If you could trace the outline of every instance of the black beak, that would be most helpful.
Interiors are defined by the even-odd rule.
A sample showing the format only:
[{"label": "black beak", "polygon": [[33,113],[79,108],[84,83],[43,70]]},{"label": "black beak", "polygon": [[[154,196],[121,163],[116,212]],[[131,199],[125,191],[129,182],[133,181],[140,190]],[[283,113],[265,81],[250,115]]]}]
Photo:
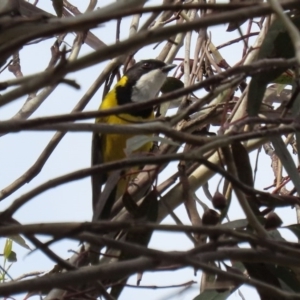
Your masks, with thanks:
[{"label": "black beak", "polygon": [[178,65],[173,64],[169,64],[161,68],[162,72],[167,73],[171,70],[177,66]]}]

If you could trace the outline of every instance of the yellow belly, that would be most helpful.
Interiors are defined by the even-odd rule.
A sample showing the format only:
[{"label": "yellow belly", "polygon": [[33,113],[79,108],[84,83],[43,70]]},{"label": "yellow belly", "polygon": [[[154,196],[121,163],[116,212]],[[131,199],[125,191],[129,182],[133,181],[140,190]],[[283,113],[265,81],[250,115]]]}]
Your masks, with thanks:
[{"label": "yellow belly", "polygon": [[[101,137],[102,144],[102,148],[103,162],[105,163],[123,159],[127,157],[125,152],[127,140],[133,137],[133,135],[129,134],[128,135],[124,134],[106,134]],[[117,116],[110,116],[105,120],[107,124],[125,125],[129,124],[133,124],[129,119],[128,115],[125,115],[120,118]],[[145,152],[145,153],[149,152],[152,146],[152,142],[146,143],[138,149],[133,152],[136,153],[141,153]]]},{"label": "yellow belly", "polygon": [[[127,140],[134,136],[130,134],[105,134],[101,136],[102,150],[102,158],[104,163],[106,163],[124,159],[127,157],[125,152]],[[125,170],[126,174],[121,177],[118,184],[116,197],[117,199],[124,194],[127,188],[129,181],[133,180],[137,175],[138,173],[136,172],[138,168],[130,168]],[[133,117],[123,114],[125,115],[115,116],[110,116],[105,118],[105,123],[110,124],[116,124],[121,125],[134,124],[130,119]],[[132,153],[143,153],[147,154],[151,149],[153,144],[152,142],[148,142]],[[135,123],[142,120],[145,121],[144,119],[138,120],[134,118]]]}]

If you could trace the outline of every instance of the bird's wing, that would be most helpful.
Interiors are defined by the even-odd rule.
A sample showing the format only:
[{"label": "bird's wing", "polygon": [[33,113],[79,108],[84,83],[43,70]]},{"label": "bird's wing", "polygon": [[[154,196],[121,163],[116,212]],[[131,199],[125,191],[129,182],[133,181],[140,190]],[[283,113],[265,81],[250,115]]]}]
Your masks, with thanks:
[{"label": "bird's wing", "polygon": [[[101,171],[91,175],[92,191],[92,199],[93,211],[94,211],[100,198],[101,192],[101,188],[105,181],[105,177],[102,171]],[[91,160],[91,165],[94,166],[103,163],[102,152],[102,148],[101,135],[98,133],[94,133],[92,139]]]},{"label": "bird's wing", "polygon": [[[95,220],[108,219],[113,205],[116,199],[117,190],[117,186],[120,176],[120,170],[118,170],[110,173],[109,177],[106,172],[101,171],[91,175],[92,191],[93,218]],[[102,153],[103,145],[103,137],[100,133],[95,133],[92,138],[91,161],[92,166],[98,165],[103,163],[103,157]],[[105,189],[101,192],[101,187],[105,184]]]}]

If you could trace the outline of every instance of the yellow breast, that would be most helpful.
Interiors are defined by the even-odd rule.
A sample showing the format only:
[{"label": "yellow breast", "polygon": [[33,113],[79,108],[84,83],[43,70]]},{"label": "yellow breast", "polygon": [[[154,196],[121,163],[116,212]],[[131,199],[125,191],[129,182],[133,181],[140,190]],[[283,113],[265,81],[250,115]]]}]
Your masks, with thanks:
[{"label": "yellow breast", "polygon": [[[110,162],[123,159],[127,156],[124,151],[126,147],[126,143],[129,138],[133,137],[133,135],[119,134],[106,134],[101,136],[102,146],[102,154],[103,162]],[[144,122],[148,120],[151,120],[155,117],[153,112],[147,119],[140,117],[134,116],[127,114],[113,115],[96,119],[96,123],[100,123],[120,125],[136,124],[140,122]],[[105,97],[104,101],[101,102],[100,110],[109,109],[118,106],[115,90],[116,86],[121,85],[125,85],[128,79],[126,77],[122,77],[120,81],[116,84],[115,88],[110,91]],[[145,144],[134,152],[138,153],[143,152],[148,152],[152,146],[152,142],[150,142]]]},{"label": "yellow breast", "polygon": [[[101,136],[102,158],[104,163],[111,162],[119,160],[126,158],[126,154],[125,151],[128,139],[134,136],[133,135],[119,134],[106,134]],[[120,179],[117,186],[116,195],[116,199],[119,199],[125,192],[130,181],[137,177],[137,167],[133,168],[126,169],[126,175],[124,174]],[[121,114],[123,115],[117,116],[113,115],[105,118],[105,123],[110,124],[117,124],[122,125],[133,124],[129,120],[132,116],[125,114]],[[133,152],[135,153],[147,153],[151,150],[153,143],[151,142],[146,143],[138,149]],[[134,117],[134,121],[136,122],[138,118]],[[152,114],[152,119],[154,116]],[[145,119],[142,120],[145,121]]]},{"label": "yellow breast", "polygon": [[[101,137],[102,144],[102,148],[103,162],[110,162],[123,159],[126,157],[125,151],[127,142],[133,135],[129,134],[106,134]],[[114,115],[107,117],[105,124],[114,124],[123,125],[134,124],[128,120],[132,117],[126,114],[123,114],[119,116]],[[136,153],[149,152],[152,146],[152,142],[146,143],[138,149],[134,151]],[[138,120],[134,117],[135,122]]]}]

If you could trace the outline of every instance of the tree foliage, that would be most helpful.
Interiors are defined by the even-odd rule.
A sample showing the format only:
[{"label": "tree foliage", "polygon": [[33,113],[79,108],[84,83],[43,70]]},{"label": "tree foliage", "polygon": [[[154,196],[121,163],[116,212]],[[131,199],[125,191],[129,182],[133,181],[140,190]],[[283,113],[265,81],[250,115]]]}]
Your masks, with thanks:
[{"label": "tree foliage", "polygon": [[[109,300],[119,298],[130,275],[138,274],[137,286],[141,283],[143,271],[175,270],[188,267],[200,270],[201,282],[195,300],[226,299],[244,284],[254,287],[261,299],[300,299],[299,282],[299,244],[281,237],[281,228],[287,229],[300,239],[300,224],[282,224],[281,207],[293,207],[292,213],[299,217],[300,193],[298,155],[300,125],[298,121],[299,110],[300,20],[298,0],[278,1],[235,1],[213,4],[200,1],[186,1],[166,0],[155,6],[140,0],[112,1],[109,5],[96,9],[97,1],[86,1],[87,9],[82,13],[68,1],[52,1],[57,17],[41,9],[37,0],[34,4],[23,0],[2,0],[0,6],[0,74],[10,74],[10,78],[0,81],[0,106],[4,107],[22,97],[26,99],[16,115],[0,122],[1,139],[17,132],[33,131],[38,139],[38,132],[51,131],[56,132],[31,168],[0,191],[1,202],[10,197],[14,199],[0,214],[1,225],[0,236],[8,239],[3,252],[4,260],[1,272],[0,296],[6,297],[21,293],[44,295],[45,299],[94,299],[100,296]],[[55,187],[88,177],[97,172],[104,172],[143,165],[137,178],[129,186],[126,193],[113,205],[111,221],[99,221],[96,215],[90,216],[91,222],[30,224],[20,224],[15,215],[18,210],[37,196]],[[138,136],[128,147],[127,154],[145,141],[145,135],[153,134],[157,146],[149,156],[129,157],[121,161],[81,169],[53,178],[18,196],[14,196],[27,183],[38,176],[65,135],[70,132],[132,133]],[[158,98],[142,103],[133,103],[105,111],[83,111],[100,87],[106,93],[127,68],[134,64],[137,53],[149,45],[158,45],[160,49],[157,59],[178,64],[178,68],[166,81]],[[84,92],[73,110],[67,113],[40,117],[30,117],[60,85],[68,85],[70,90],[80,88],[80,82],[73,80],[71,74],[103,62],[106,64],[101,73]],[[13,251],[12,240],[27,249],[37,249],[54,262],[54,268],[47,274],[31,273],[35,278],[14,280],[10,277],[8,263],[16,261],[18,255]],[[53,42],[50,60],[46,68],[33,75],[22,75],[20,55],[27,44],[43,44],[48,38]],[[96,117],[130,111],[146,106],[155,106],[157,118],[154,123],[123,126],[89,123]],[[184,233],[194,246],[186,251],[165,251],[148,247],[152,234],[159,231]],[[214,45],[214,36],[209,34],[209,27],[229,23],[227,31],[236,31],[240,37],[218,46]],[[52,243],[67,239],[81,241],[80,247],[66,260],[49,248]],[[92,32],[95,27],[106,26],[113,19],[116,25],[116,40],[111,45]],[[266,165],[258,160],[262,148],[265,152],[271,173],[269,180],[271,186],[264,190],[257,178],[258,174],[267,174]],[[237,44],[236,60],[232,66],[219,50]],[[228,214],[236,200],[244,212],[235,220],[229,221]],[[120,29],[125,18],[130,18],[131,22],[127,39],[120,38]],[[190,221],[186,224],[173,211],[182,204]],[[79,57],[82,44],[90,46],[91,53]],[[181,288],[190,289],[195,282],[182,280]],[[160,224],[169,215],[176,225]],[[73,35],[73,45],[63,43],[67,35]],[[160,173],[166,170],[169,177],[161,181]],[[52,239],[46,243],[40,240],[41,234]],[[216,174],[220,180],[217,186],[212,179]],[[256,163],[250,154],[253,150],[257,153]],[[219,33],[226,34],[223,26]]]}]

